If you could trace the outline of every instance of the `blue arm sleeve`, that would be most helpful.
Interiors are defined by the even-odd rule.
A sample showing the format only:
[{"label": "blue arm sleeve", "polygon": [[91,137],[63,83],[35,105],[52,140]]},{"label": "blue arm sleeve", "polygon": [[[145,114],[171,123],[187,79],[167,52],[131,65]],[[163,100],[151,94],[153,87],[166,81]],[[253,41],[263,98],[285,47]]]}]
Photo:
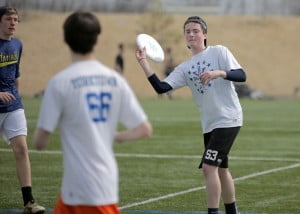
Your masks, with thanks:
[{"label": "blue arm sleeve", "polygon": [[169,91],[172,90],[172,87],[167,83],[159,80],[157,76],[155,75],[157,74],[152,74],[154,75],[151,75],[148,79],[152,86],[158,94],[161,94]]},{"label": "blue arm sleeve", "polygon": [[245,82],[246,80],[246,75],[244,71],[242,70],[244,69],[233,69],[229,71],[225,71],[227,74],[225,79],[236,82]]}]

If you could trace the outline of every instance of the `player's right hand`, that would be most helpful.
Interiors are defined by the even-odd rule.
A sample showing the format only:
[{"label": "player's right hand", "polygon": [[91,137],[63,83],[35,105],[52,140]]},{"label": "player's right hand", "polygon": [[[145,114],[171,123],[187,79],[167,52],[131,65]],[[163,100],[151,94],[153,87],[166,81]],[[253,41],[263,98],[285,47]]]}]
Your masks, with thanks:
[{"label": "player's right hand", "polygon": [[146,48],[144,47],[143,49],[137,48],[135,53],[137,61],[138,60],[139,61],[143,59],[146,59],[147,55],[146,57]]},{"label": "player's right hand", "polygon": [[0,100],[4,103],[8,103],[12,101],[16,100],[15,96],[12,94],[8,92],[0,92]]}]

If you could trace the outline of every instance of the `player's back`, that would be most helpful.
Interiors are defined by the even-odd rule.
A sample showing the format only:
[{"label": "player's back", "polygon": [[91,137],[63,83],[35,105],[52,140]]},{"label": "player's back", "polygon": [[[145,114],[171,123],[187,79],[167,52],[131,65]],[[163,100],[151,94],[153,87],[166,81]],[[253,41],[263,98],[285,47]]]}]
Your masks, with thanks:
[{"label": "player's back", "polygon": [[[109,202],[115,202],[117,199],[117,166],[113,152],[113,144],[115,131],[119,122],[124,124],[129,127],[133,127],[139,124],[145,118],[144,113],[141,108],[137,108],[138,104],[132,91],[124,79],[120,75],[97,61],[81,61],[72,64],[50,80],[46,91],[45,98],[55,96],[56,105],[49,108],[50,114],[60,122],[59,128],[64,152],[64,166],[65,170],[63,182],[63,198],[69,203],[98,204],[103,201],[115,199]],[[76,193],[69,193],[76,188]],[[99,201],[98,195],[104,196]],[[85,200],[79,195],[84,195]],[[47,105],[47,98],[44,103]]]},{"label": "player's back", "polygon": [[64,131],[69,132],[76,136],[76,139],[80,139],[80,135],[84,135],[85,139],[89,136],[102,134],[101,136],[97,136],[97,141],[101,138],[106,142],[111,142],[111,132],[114,132],[117,124],[120,108],[122,101],[122,94],[124,90],[124,81],[118,74],[107,67],[96,61],[81,61],[72,64],[53,78],[49,84],[53,84],[56,89],[56,95],[60,100],[57,101],[61,104],[61,127],[65,129]]}]

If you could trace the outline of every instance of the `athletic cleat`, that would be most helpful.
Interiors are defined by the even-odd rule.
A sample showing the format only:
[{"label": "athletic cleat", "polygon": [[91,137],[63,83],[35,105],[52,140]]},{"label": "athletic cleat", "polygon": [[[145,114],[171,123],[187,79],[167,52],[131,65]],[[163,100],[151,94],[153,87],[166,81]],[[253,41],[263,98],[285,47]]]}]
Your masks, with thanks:
[{"label": "athletic cleat", "polygon": [[28,202],[26,206],[24,208],[24,214],[43,214],[45,212],[45,208],[41,206],[34,202]]}]

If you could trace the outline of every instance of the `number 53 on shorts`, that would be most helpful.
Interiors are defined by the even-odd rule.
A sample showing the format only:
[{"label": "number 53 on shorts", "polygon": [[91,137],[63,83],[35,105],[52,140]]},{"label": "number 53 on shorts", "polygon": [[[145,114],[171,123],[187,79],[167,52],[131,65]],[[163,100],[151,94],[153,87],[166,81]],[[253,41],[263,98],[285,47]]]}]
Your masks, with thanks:
[{"label": "number 53 on shorts", "polygon": [[205,157],[203,157],[207,160],[216,161],[218,153],[218,151],[214,150],[208,149],[205,154]]}]

